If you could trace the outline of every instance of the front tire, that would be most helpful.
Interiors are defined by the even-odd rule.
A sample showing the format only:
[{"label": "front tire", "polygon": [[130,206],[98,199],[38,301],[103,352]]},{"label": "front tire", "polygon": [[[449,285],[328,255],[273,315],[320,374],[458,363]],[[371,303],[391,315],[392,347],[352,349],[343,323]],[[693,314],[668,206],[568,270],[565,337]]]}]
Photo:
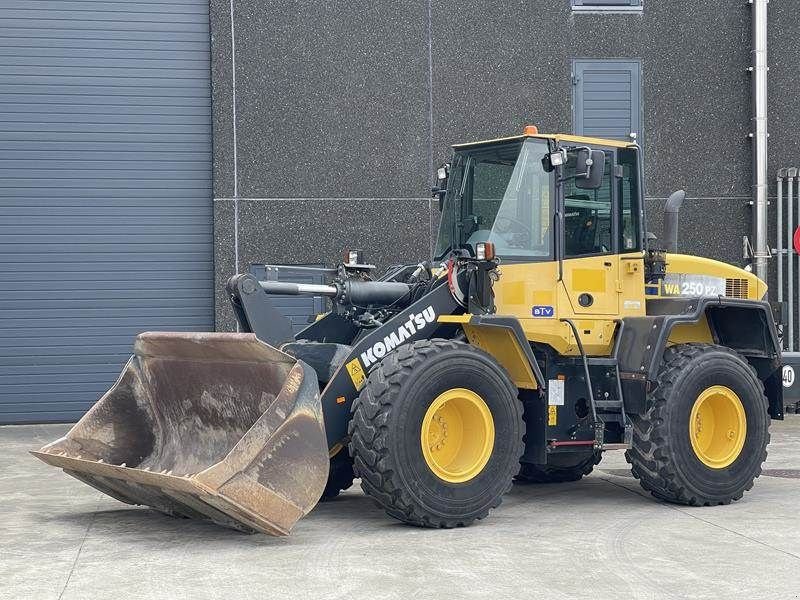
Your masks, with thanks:
[{"label": "front tire", "polygon": [[489,355],[463,342],[444,340],[426,340],[403,346],[387,357],[370,374],[366,385],[352,406],[353,415],[349,425],[350,449],[356,476],[361,478],[363,490],[392,516],[404,522],[424,527],[445,528],[468,525],[487,516],[488,512],[500,504],[519,468],[519,459],[523,451],[522,434],[522,407],[517,390],[502,367]]},{"label": "front tire", "polygon": [[644,414],[633,417],[633,447],[625,453],[634,476],[639,479],[642,486],[656,497],[671,502],[695,506],[725,504],[740,499],[761,473],[761,466],[766,458],[770,420],[763,385],[750,365],[742,356],[726,347],[703,344],[682,344],[666,349],[655,392],[648,399],[648,408]]}]

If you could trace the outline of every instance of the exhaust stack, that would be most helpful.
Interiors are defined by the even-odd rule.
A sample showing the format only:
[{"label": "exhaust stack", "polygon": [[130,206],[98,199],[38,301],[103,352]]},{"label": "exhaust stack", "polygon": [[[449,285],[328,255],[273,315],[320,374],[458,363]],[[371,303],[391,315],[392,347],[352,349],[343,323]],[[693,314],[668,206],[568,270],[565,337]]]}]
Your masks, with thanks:
[{"label": "exhaust stack", "polygon": [[670,195],[665,204],[664,211],[664,227],[663,225],[665,250],[670,253],[677,253],[678,245],[678,228],[679,220],[678,216],[680,208],[685,198],[686,194],[685,190],[678,190]]}]

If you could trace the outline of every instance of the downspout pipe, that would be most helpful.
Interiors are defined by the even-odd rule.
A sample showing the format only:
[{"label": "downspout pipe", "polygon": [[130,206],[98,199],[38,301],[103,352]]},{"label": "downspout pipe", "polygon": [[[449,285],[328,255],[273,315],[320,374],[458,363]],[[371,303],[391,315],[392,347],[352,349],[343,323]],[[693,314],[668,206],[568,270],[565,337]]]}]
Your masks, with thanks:
[{"label": "downspout pipe", "polygon": [[787,174],[787,169],[783,168],[778,171],[776,180],[777,198],[776,217],[777,215],[776,240],[776,252],[775,252],[777,268],[777,299],[778,303],[783,303],[783,238],[784,234],[783,217],[783,182]]},{"label": "downspout pipe", "polygon": [[753,228],[753,238],[755,242],[753,251],[754,271],[759,278],[766,281],[768,276],[768,262],[769,256],[767,212],[768,206],[768,126],[767,113],[768,91],[767,35],[768,29],[768,0],[748,0],[752,8],[752,65],[750,69],[752,73],[752,81],[753,127],[750,135],[753,140],[752,156],[753,170],[753,205],[754,209]]}]

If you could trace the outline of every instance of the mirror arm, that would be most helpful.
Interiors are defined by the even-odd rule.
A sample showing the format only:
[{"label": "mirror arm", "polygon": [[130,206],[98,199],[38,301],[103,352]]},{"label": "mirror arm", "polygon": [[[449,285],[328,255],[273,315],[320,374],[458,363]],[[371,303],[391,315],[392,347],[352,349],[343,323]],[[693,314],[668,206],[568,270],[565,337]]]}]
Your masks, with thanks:
[{"label": "mirror arm", "polygon": [[432,198],[436,198],[437,200],[436,202],[439,212],[443,212],[444,204],[444,200],[446,196],[447,190],[446,188],[442,188],[434,187],[432,190]]}]

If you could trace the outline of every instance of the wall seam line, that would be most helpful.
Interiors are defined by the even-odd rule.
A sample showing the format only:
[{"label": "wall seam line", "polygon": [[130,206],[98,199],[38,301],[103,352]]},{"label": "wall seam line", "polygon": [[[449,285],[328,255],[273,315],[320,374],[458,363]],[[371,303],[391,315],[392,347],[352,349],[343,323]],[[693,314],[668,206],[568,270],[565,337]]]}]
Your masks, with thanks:
[{"label": "wall seam line", "polygon": [[234,209],[234,246],[235,272],[239,272],[239,235],[238,170],[237,125],[236,98],[236,57],[235,34],[234,11],[234,0],[229,0],[230,12],[231,40],[231,69],[232,91],[232,115],[233,137],[233,157]]},{"label": "wall seam line", "polygon": [[359,201],[406,201],[406,200],[427,202],[431,199],[427,197],[243,197],[222,197],[214,198],[214,201],[231,201],[235,202],[239,200],[244,201],[292,201],[325,200],[340,200],[344,201],[348,200]]},{"label": "wall seam line", "polygon": [[[396,196],[364,197],[338,196],[325,196],[271,197],[219,197],[212,199],[215,201],[231,201],[235,202],[239,200],[246,201],[296,201],[319,200],[334,200],[373,201],[403,201],[407,200],[420,201],[430,201],[429,197],[400,197]],[[697,197],[687,196],[686,200],[750,200],[750,196],[705,196]],[[645,200],[666,200],[668,197],[654,196],[645,196]],[[769,199],[775,199],[777,196],[770,196]]]},{"label": "wall seam line", "polygon": [[[433,104],[433,68],[432,45],[432,0],[427,0],[427,31],[428,53],[428,99],[429,117],[428,148],[429,176],[428,181],[432,181],[434,175],[433,152],[433,131],[434,127]],[[428,199],[429,226],[428,231],[430,256],[433,257],[434,248],[433,223],[432,202]]]}]

